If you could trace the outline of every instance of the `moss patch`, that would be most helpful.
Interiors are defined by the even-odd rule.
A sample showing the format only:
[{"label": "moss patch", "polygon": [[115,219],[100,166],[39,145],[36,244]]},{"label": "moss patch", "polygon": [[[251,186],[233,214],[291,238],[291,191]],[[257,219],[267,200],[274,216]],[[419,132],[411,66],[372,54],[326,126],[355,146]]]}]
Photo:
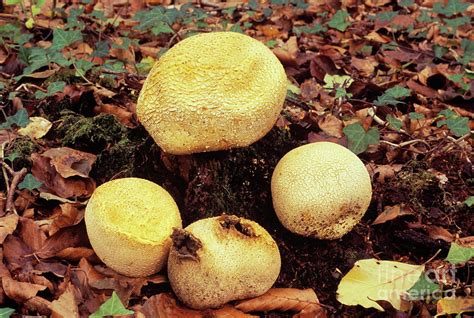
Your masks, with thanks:
[{"label": "moss patch", "polygon": [[124,139],[126,133],[126,129],[113,115],[107,114],[101,114],[94,117],[85,117],[71,111],[61,111],[62,118],[62,122],[57,130],[63,146],[68,146],[80,150],[97,154],[99,153],[107,147]]},{"label": "moss patch", "polygon": [[26,136],[18,136],[9,146],[5,151],[5,157],[15,158],[13,161],[13,169],[18,170],[25,167],[30,169],[32,164],[30,157],[32,153],[37,152],[40,148],[36,143]]}]

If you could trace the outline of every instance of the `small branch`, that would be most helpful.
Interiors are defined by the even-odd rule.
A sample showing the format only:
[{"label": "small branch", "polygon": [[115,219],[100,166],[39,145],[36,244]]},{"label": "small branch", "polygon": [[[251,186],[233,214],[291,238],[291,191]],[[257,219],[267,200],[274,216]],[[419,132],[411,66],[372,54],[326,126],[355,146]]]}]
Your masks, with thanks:
[{"label": "small branch", "polygon": [[12,176],[12,180],[10,184],[9,188],[7,192],[6,208],[6,212],[12,212],[17,213],[14,206],[14,195],[17,187],[20,182],[25,176],[27,173],[27,169],[23,168],[19,171],[15,171],[7,164],[3,161],[1,163],[3,168]]}]

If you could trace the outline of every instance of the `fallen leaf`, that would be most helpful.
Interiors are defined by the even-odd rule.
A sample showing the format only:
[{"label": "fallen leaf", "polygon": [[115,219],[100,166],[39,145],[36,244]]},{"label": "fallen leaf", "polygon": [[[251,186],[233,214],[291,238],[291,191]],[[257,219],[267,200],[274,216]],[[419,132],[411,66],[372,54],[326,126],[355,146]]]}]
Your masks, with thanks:
[{"label": "fallen leaf", "polygon": [[88,240],[86,232],[84,222],[74,226],[61,229],[52,236],[47,239],[43,246],[36,254],[40,258],[48,258],[53,257],[59,252],[67,248],[72,247],[76,247],[87,246],[90,244]]},{"label": "fallen leaf", "polygon": [[64,178],[75,176],[79,176],[84,178],[88,178],[88,175],[92,168],[92,166],[96,159],[96,156],[92,154],[80,151],[67,147],[63,147],[59,148],[53,148],[48,150],[42,154],[42,156],[51,159],[50,163],[55,167],[57,172]]},{"label": "fallen leaf", "polygon": [[440,299],[437,303],[437,314],[442,315],[461,314],[465,312],[474,312],[474,298],[461,298],[444,298]]},{"label": "fallen leaf", "polygon": [[321,116],[318,120],[318,125],[322,131],[326,133],[327,135],[332,136],[337,138],[341,138],[343,135],[343,121],[331,114],[329,114],[325,116]]},{"label": "fallen leaf", "polygon": [[297,54],[299,50],[297,42],[297,38],[296,36],[292,36],[287,40],[282,47],[273,49],[273,52],[281,62],[283,65],[297,66],[296,57],[297,59]]},{"label": "fallen leaf", "polygon": [[372,56],[362,59],[361,59],[354,57],[351,58],[351,65],[365,76],[369,77],[370,76],[374,73],[375,67],[378,66],[378,62],[374,59],[376,58]]},{"label": "fallen leaf", "polygon": [[34,258],[32,250],[20,239],[16,236],[10,235],[4,240],[3,247],[4,259],[8,269],[12,272],[17,271],[23,273],[27,273],[33,270],[33,264]]},{"label": "fallen leaf", "polygon": [[430,237],[435,240],[439,239],[443,240],[447,242],[453,242],[455,238],[456,237],[447,230],[443,228],[438,226],[431,225],[427,227],[427,231]]},{"label": "fallen leaf", "polygon": [[372,178],[375,178],[378,183],[385,183],[386,180],[391,178],[395,176],[395,174],[401,170],[403,166],[402,164],[379,165],[378,165],[371,163],[370,163],[366,165],[366,166]]},{"label": "fallen leaf", "polygon": [[96,107],[94,110],[97,113],[105,113],[114,115],[122,124],[130,128],[133,128],[137,126],[133,121],[132,119],[133,117],[133,113],[129,111],[128,110],[118,106],[110,104],[100,104],[102,105]]},{"label": "fallen leaf", "polygon": [[74,293],[75,287],[69,282],[66,289],[61,295],[58,299],[52,302],[50,307],[52,314],[52,318],[67,317],[79,317],[79,312],[75,292]]},{"label": "fallen leaf", "polygon": [[402,205],[397,205],[395,206],[386,206],[381,214],[379,214],[372,224],[373,225],[382,224],[386,222],[394,219],[400,216],[407,215],[412,215],[413,211],[409,208]]},{"label": "fallen leaf", "polygon": [[55,209],[56,212],[53,218],[53,222],[49,230],[49,235],[51,236],[53,235],[62,228],[69,227],[77,224],[83,219],[84,215],[84,209],[79,209],[76,205],[68,203],[63,203],[59,207]]},{"label": "fallen leaf", "polygon": [[16,214],[11,214],[0,218],[0,244],[3,244],[7,236],[13,233],[17,227],[19,216]]},{"label": "fallen leaf", "polygon": [[273,288],[264,294],[255,298],[241,301],[234,307],[244,312],[261,311],[270,311],[274,310],[281,311],[291,311],[302,312],[303,310],[307,311],[311,311],[315,313],[314,317],[326,317],[324,310],[320,304],[318,299],[313,289],[276,288]]},{"label": "fallen leaf", "polygon": [[46,289],[46,286],[45,286],[23,282],[20,282],[8,277],[2,277],[2,286],[5,293],[9,298],[16,301],[22,303],[34,297],[38,292]]},{"label": "fallen leaf", "polygon": [[20,236],[24,243],[34,252],[40,250],[46,240],[46,236],[44,232],[40,228],[36,222],[31,219],[21,217],[20,222]]},{"label": "fallen leaf", "polygon": [[366,259],[357,261],[352,269],[344,276],[339,284],[337,291],[337,299],[343,304],[352,306],[356,305],[360,305],[366,308],[374,308],[383,311],[382,307],[375,300],[385,300],[391,303],[394,308],[400,310],[401,306],[401,295],[413,286],[418,280],[421,274],[424,270],[424,265],[413,265],[391,261],[381,261],[374,259]]},{"label": "fallen leaf", "polygon": [[18,130],[18,133],[23,136],[28,136],[33,139],[39,139],[46,135],[52,127],[52,123],[46,119],[42,117],[29,117],[30,121],[28,125],[25,127]]},{"label": "fallen leaf", "polygon": [[33,162],[32,173],[36,179],[43,183],[40,189],[43,192],[50,192],[64,198],[77,197],[89,197],[95,189],[95,182],[90,178],[75,177],[63,178],[50,163],[51,159],[48,158],[34,152],[31,156]]},{"label": "fallen leaf", "polygon": [[260,316],[257,316],[245,313],[231,306],[227,305],[222,308],[214,310],[209,310],[204,312],[203,318],[211,317],[216,318],[256,318]]},{"label": "fallen leaf", "polygon": [[146,317],[176,317],[199,318],[203,318],[203,315],[200,311],[188,309],[178,305],[175,299],[167,293],[161,293],[151,297],[141,306],[134,309],[138,312],[136,313],[140,313]]}]

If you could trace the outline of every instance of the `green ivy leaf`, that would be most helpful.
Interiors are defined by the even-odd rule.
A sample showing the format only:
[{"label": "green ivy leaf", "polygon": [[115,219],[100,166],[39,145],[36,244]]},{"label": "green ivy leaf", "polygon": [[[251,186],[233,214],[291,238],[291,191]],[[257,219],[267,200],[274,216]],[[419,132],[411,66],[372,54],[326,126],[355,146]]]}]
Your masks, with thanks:
[{"label": "green ivy leaf", "polygon": [[378,144],[380,137],[378,129],[374,127],[372,127],[366,132],[360,123],[355,123],[344,127],[343,132],[347,136],[348,140],[348,148],[356,154],[359,154],[365,151],[369,145],[374,144]]},{"label": "green ivy leaf", "polygon": [[439,14],[442,14],[449,17],[460,13],[464,13],[467,8],[469,7],[469,3],[457,0],[448,0],[448,2],[444,5],[443,6],[443,2],[435,2],[433,6],[433,11]]},{"label": "green ivy leaf", "polygon": [[105,57],[109,55],[109,45],[107,41],[98,41],[96,44],[95,50],[93,51],[92,56],[95,57]]},{"label": "green ivy leaf", "polygon": [[43,183],[39,181],[30,173],[28,173],[24,178],[22,182],[18,185],[18,187],[20,190],[25,189],[27,189],[31,191],[39,188],[42,184]]},{"label": "green ivy leaf", "polygon": [[80,30],[64,30],[59,28],[55,28],[53,32],[53,43],[51,47],[52,49],[56,50],[60,50],[68,46],[77,41],[82,41],[83,38]]},{"label": "green ivy leaf", "polygon": [[38,90],[35,93],[35,98],[38,99],[43,99],[43,98],[51,96],[58,92],[63,91],[66,85],[67,84],[63,81],[56,81],[58,82],[53,82],[49,84],[48,88],[46,93],[42,91]]},{"label": "green ivy leaf", "polygon": [[95,65],[92,62],[82,59],[75,61],[76,74],[74,75],[79,76],[85,76],[85,74]]},{"label": "green ivy leaf", "polygon": [[20,109],[12,116],[7,117],[5,122],[1,124],[0,125],[0,129],[8,129],[15,125],[22,128],[26,127],[29,123],[30,121],[26,109],[22,108],[23,109]]},{"label": "green ivy leaf", "polygon": [[472,41],[468,39],[462,39],[461,42],[461,47],[463,50],[463,56],[461,60],[461,61],[463,64],[467,64],[474,60],[474,41]]},{"label": "green ivy leaf", "polygon": [[400,131],[403,124],[404,123],[400,120],[396,118],[390,114],[386,117],[386,118],[390,125],[398,131]]},{"label": "green ivy leaf", "polygon": [[402,103],[399,99],[410,96],[411,92],[411,90],[397,85],[385,91],[385,93],[377,99],[374,103],[374,104],[378,106],[387,105],[396,105]]},{"label": "green ivy leaf", "polygon": [[409,118],[413,120],[421,120],[425,118],[424,114],[419,113],[415,112],[410,112],[409,114]]},{"label": "green ivy leaf", "polygon": [[468,206],[468,207],[472,207],[474,204],[474,196],[470,196],[469,198],[464,201],[464,204]]},{"label": "green ivy leaf", "polygon": [[446,124],[448,128],[455,136],[460,137],[466,134],[470,133],[469,123],[469,119],[466,117],[453,117],[446,120]]},{"label": "green ivy leaf", "polygon": [[293,28],[293,32],[298,36],[299,36],[304,33],[305,34],[317,34],[328,31],[326,30],[328,29],[324,26],[320,24],[314,24],[313,26],[309,26],[305,25],[300,27],[295,27]]},{"label": "green ivy leaf", "polygon": [[380,13],[376,14],[376,19],[381,22],[387,22],[391,21],[394,17],[398,15],[398,11],[387,11]]},{"label": "green ivy leaf", "polygon": [[161,20],[158,24],[151,29],[152,33],[155,35],[170,33],[172,33],[174,32],[169,25],[162,21]]},{"label": "green ivy leaf", "polygon": [[16,159],[21,156],[17,153],[19,152],[14,151],[9,154],[9,155],[5,157],[5,160],[9,160],[12,164],[13,163],[15,159]]},{"label": "green ivy leaf", "polygon": [[350,24],[350,23],[345,20],[349,17],[349,15],[346,11],[342,10],[338,10],[333,16],[331,20],[328,22],[328,26],[334,29],[344,32]]},{"label": "green ivy leaf", "polygon": [[104,303],[100,306],[98,310],[88,317],[91,318],[101,318],[105,316],[124,315],[130,315],[135,313],[131,310],[127,310],[121,302],[115,291],[114,291],[111,297]]},{"label": "green ivy leaf", "polygon": [[[16,310],[11,308],[5,307],[7,308],[0,308],[0,318],[9,318],[15,311]],[[7,4],[8,4],[8,0],[7,0]]]},{"label": "green ivy leaf", "polygon": [[463,247],[455,243],[452,243],[449,251],[447,256],[445,260],[453,264],[457,264],[469,261],[470,259],[474,257],[474,248],[471,248]]},{"label": "green ivy leaf", "polygon": [[426,273],[422,273],[419,278],[419,279],[407,292],[411,300],[420,300],[424,299],[428,296],[439,290],[439,285],[435,283],[424,274]]}]

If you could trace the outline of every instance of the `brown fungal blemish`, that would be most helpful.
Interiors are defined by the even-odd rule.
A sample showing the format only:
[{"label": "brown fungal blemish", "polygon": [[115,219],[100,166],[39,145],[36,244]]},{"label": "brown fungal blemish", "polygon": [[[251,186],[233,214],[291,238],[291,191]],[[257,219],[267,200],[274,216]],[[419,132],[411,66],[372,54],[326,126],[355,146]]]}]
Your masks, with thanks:
[{"label": "brown fungal blemish", "polygon": [[180,259],[190,259],[195,261],[199,261],[198,250],[202,248],[202,244],[200,240],[190,233],[183,229],[178,228],[174,228],[171,237],[173,243],[173,247],[177,254]]},{"label": "brown fungal blemish", "polygon": [[242,219],[234,215],[222,215],[219,219],[219,224],[220,224],[222,228],[229,230],[233,229],[242,234],[249,237],[256,237],[256,234],[254,230],[251,226],[252,225],[242,223]]}]

